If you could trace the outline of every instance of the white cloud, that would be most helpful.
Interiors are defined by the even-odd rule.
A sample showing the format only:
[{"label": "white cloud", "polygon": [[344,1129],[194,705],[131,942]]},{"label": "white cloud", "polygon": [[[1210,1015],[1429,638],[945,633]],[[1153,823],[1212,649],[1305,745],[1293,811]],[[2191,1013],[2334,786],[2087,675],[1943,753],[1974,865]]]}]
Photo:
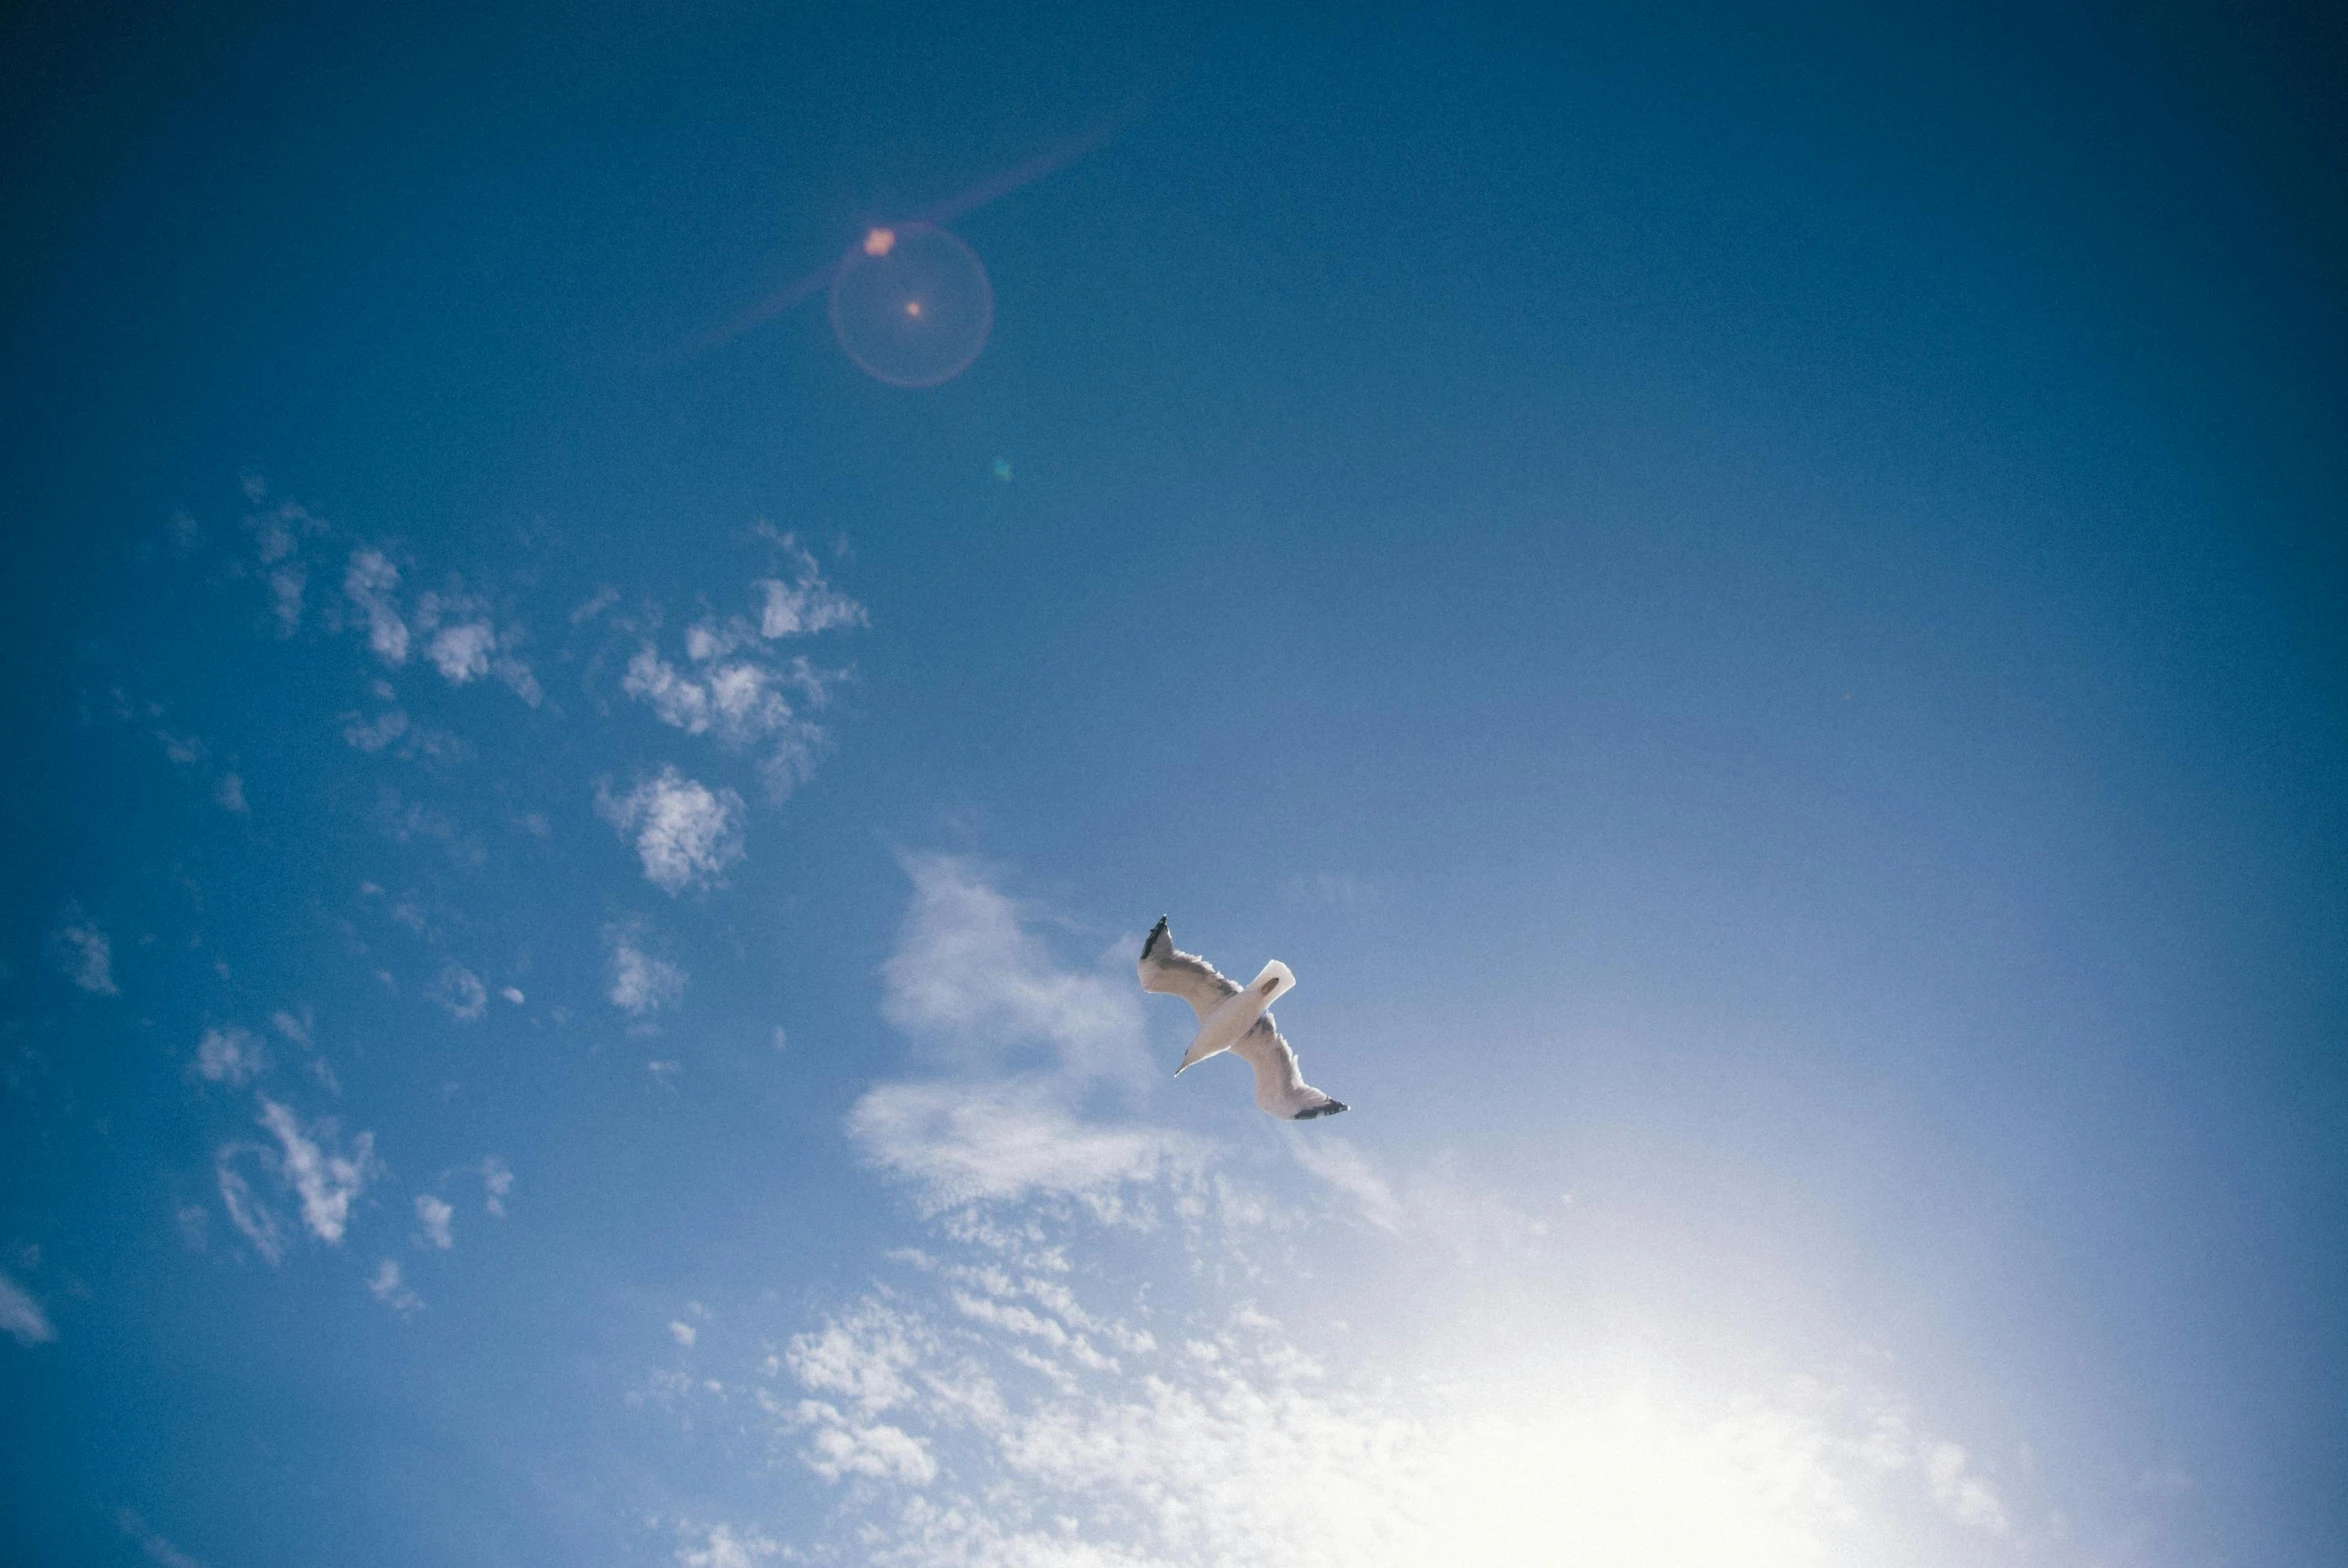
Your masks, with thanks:
[{"label": "white cloud", "polygon": [[924,1210],[1044,1196],[1077,1197],[1102,1218],[1129,1217],[1118,1194],[1128,1184],[1196,1174],[1207,1152],[1197,1140],[1162,1128],[1113,1120],[1077,1109],[1100,1092],[1130,1090],[1147,1069],[1145,1022],[1123,947],[1089,970],[1065,967],[975,863],[955,856],[908,854],[899,858],[913,885],[912,902],[894,951],[884,965],[883,1016],[917,1040],[950,1074],[934,1081],[879,1083],[852,1107],[846,1129],[868,1162],[911,1183]]},{"label": "white cloud", "polygon": [[755,622],[738,615],[696,622],[684,634],[685,667],[674,666],[649,642],[639,647],[622,681],[623,692],[649,705],[661,721],[692,735],[708,735],[731,748],[764,750],[758,769],[763,787],[778,802],[810,776],[829,739],[824,729],[806,714],[827,704],[831,687],[848,676],[846,670],[821,671],[801,655],[784,659],[765,646],[776,639],[865,624],[865,610],[825,581],[814,559],[788,536],[767,531],[785,557],[789,578],[763,579],[753,585],[764,602]]},{"label": "white cloud", "polygon": [[607,994],[612,1004],[633,1015],[642,1016],[675,1002],[682,995],[688,979],[684,971],[674,964],[645,952],[640,944],[641,929],[633,925],[613,925],[604,930],[609,952],[610,987]]},{"label": "white cloud", "polygon": [[111,969],[111,943],[105,932],[94,922],[83,917],[77,907],[68,906],[63,927],[54,935],[52,947],[60,968],[68,980],[84,991],[95,995],[114,996],[119,994]]},{"label": "white cloud", "polygon": [[303,1221],[312,1234],[330,1245],[340,1245],[347,1226],[351,1206],[375,1172],[372,1134],[364,1131],[354,1136],[348,1155],[331,1148],[334,1132],[331,1122],[320,1121],[306,1131],[293,1111],[262,1096],[260,1124],[277,1137],[281,1146],[282,1173],[299,1196]]},{"label": "white cloud", "polygon": [[[1441,1378],[1333,1371],[1270,1318],[1241,1306],[1169,1347],[1111,1315],[1138,1367],[1101,1357],[1052,1310],[995,1299],[1039,1287],[1067,1315],[1083,1315],[1068,1291],[984,1265],[943,1269],[980,1287],[948,1290],[957,1310],[876,1294],[791,1343],[785,1363],[808,1398],[760,1401],[778,1439],[796,1435],[799,1462],[824,1481],[864,1483],[841,1497],[843,1533],[879,1564],[1050,1563],[1313,1565],[1365,1562],[1618,1563],[1694,1568],[1725,1562],[1776,1568],[1888,1556],[1850,1440],[1854,1408],[1842,1395],[1800,1380],[1738,1392],[1704,1390],[1650,1366],[1626,1375],[1561,1344],[1524,1344],[1508,1355],[1509,1337],[1467,1327],[1434,1348]],[[1088,1555],[1065,1556],[1074,1530]]]},{"label": "white cloud", "polygon": [[394,708],[384,712],[369,724],[358,724],[356,714],[349,715],[343,733],[346,743],[366,753],[379,752],[399,739],[408,731],[410,720],[404,711]]},{"label": "white cloud", "polygon": [[739,1532],[723,1523],[704,1528],[686,1525],[679,1526],[683,1541],[673,1559],[684,1568],[754,1568],[758,1560],[776,1557],[781,1550],[778,1543],[754,1529]]},{"label": "white cloud", "polygon": [[278,1010],[272,1014],[271,1025],[285,1038],[307,1049],[313,1047],[312,1022],[309,1009],[306,1005],[299,1017],[290,1011]]},{"label": "white cloud", "polygon": [[680,1347],[691,1348],[696,1343],[697,1332],[694,1326],[681,1321],[672,1321],[668,1326],[669,1334]]},{"label": "white cloud", "polygon": [[465,684],[488,673],[496,640],[493,626],[488,621],[468,621],[442,627],[433,636],[427,648],[428,655],[443,677],[455,684]]},{"label": "white cloud", "polygon": [[482,1175],[484,1187],[484,1206],[487,1213],[501,1218],[506,1214],[505,1199],[511,1193],[514,1183],[513,1173],[502,1160],[494,1156],[487,1156],[482,1163]]},{"label": "white cloud", "polygon": [[276,1211],[259,1197],[236,1163],[241,1158],[249,1158],[275,1175],[281,1168],[267,1149],[251,1144],[234,1144],[221,1148],[216,1158],[215,1173],[224,1208],[236,1229],[249,1241],[265,1262],[273,1266],[281,1261],[285,1248],[285,1226]]},{"label": "white cloud", "polygon": [[897,1481],[917,1487],[927,1485],[937,1475],[937,1465],[924,1442],[895,1425],[884,1423],[861,1424],[846,1420],[831,1406],[819,1401],[801,1401],[797,1413],[802,1423],[813,1429],[801,1456],[810,1470],[834,1483],[849,1475]]},{"label": "white cloud", "polygon": [[244,793],[241,777],[233,771],[224,774],[216,786],[215,799],[220,806],[233,813],[247,813],[249,809]]},{"label": "white cloud", "polygon": [[728,640],[699,626],[687,632],[687,645],[713,661],[690,673],[681,672],[645,645],[632,660],[622,681],[625,693],[648,703],[663,722],[693,735],[708,734],[735,750],[763,746],[769,753],[759,764],[760,777],[772,798],[780,801],[809,776],[828,739],[822,727],[802,717],[785,691],[796,691],[802,700],[819,707],[828,695],[828,679],[801,658],[779,668],[754,657],[719,658]]},{"label": "white cloud", "polygon": [[764,579],[753,584],[763,598],[758,633],[767,640],[821,633],[829,629],[861,627],[869,622],[866,609],[828,583],[813,555],[800,546],[792,534],[770,534],[784,561],[788,579]]},{"label": "white cloud", "polygon": [[1199,1168],[1205,1147],[1182,1133],[1145,1127],[1086,1123],[1064,1108],[1052,1083],[1026,1078],[996,1085],[953,1081],[887,1083],[866,1092],[848,1114],[847,1131],[870,1163],[913,1182],[924,1208],[932,1211],[969,1202],[1057,1194],[1082,1198],[1104,1215],[1115,1211],[1120,1186]]},{"label": "white cloud", "polygon": [[1969,1469],[1967,1450],[1954,1442],[1940,1441],[1926,1445],[1922,1455],[1931,1497],[1938,1506],[1959,1523],[1994,1534],[2005,1535],[2010,1525],[2002,1502],[1987,1483]]},{"label": "white cloud", "polygon": [[[778,1547],[780,1555],[899,1568],[1119,1568],[1211,1562],[1236,1568],[1319,1568],[1367,1562],[1616,1563],[1652,1568],[1815,1568],[1827,1562],[1977,1563],[1980,1536],[1955,1542],[1945,1519],[2006,1535],[2022,1511],[1992,1491],[1959,1445],[1917,1440],[1903,1402],[1860,1377],[1791,1371],[1713,1317],[1589,1288],[1457,1267],[1458,1250],[1494,1233],[1524,1241],[1537,1222],[1453,1176],[1395,1176],[1367,1150],[1318,1130],[1252,1124],[1258,1155],[1215,1148],[1161,1128],[1108,1118],[1126,1082],[1118,1064],[1143,1047],[1104,989],[1115,971],[1060,964],[1028,917],[966,861],[908,856],[915,904],[885,973],[887,1015],[935,1053],[947,1076],[873,1086],[850,1111],[847,1130],[867,1160],[912,1183],[933,1243],[890,1255],[905,1271],[815,1318],[765,1337],[747,1380],[721,1380],[724,1344],[700,1347],[701,1375],[667,1384],[677,1398],[714,1400],[835,1491],[831,1516]],[[1234,1172],[1249,1157],[1286,1184],[1256,1192]],[[1155,1227],[1141,1246],[1116,1223],[1137,1213]],[[1254,1304],[1273,1295],[1301,1328],[1283,1327]],[[1325,1223],[1333,1208],[1370,1226]]]},{"label": "white cloud", "polygon": [[884,1301],[869,1298],[852,1311],[828,1322],[820,1329],[795,1335],[786,1348],[784,1360],[804,1389],[847,1401],[858,1415],[871,1416],[910,1402],[916,1393],[908,1375],[923,1356],[924,1346],[915,1344],[912,1319]]},{"label": "white cloud", "polygon": [[730,789],[713,790],[680,774],[673,766],[664,766],[657,776],[641,782],[624,797],[599,792],[598,810],[623,836],[632,835],[647,878],[673,896],[689,886],[707,886],[719,880],[726,868],[743,857],[742,798]]},{"label": "white cloud", "polygon": [[206,1029],[200,1040],[191,1070],[206,1081],[241,1087],[264,1073],[269,1065],[268,1054],[260,1037],[242,1027]]},{"label": "white cloud", "polygon": [[117,1513],[117,1523],[124,1535],[137,1543],[146,1559],[157,1568],[204,1568],[202,1561],[182,1551],[166,1538],[149,1528],[142,1517],[134,1510],[124,1509]]},{"label": "white cloud", "polygon": [[345,575],[344,592],[366,619],[370,646],[386,665],[397,667],[405,663],[410,649],[410,631],[400,615],[394,595],[400,581],[399,569],[380,551],[363,547],[353,552]]},{"label": "white cloud", "polygon": [[290,637],[298,630],[303,613],[307,576],[306,568],[296,562],[271,571],[268,581],[272,597],[272,611],[281,637]]},{"label": "white cloud", "polygon": [[[1412,1290],[1407,1336],[1348,1348],[1345,1322],[1297,1332],[1240,1300],[1207,1312],[1087,1244],[1081,1222],[1031,1208],[995,1231],[946,1221],[943,1253],[894,1253],[909,1269],[793,1336],[758,1369],[754,1419],[812,1475],[839,1487],[833,1518],[781,1549],[820,1561],[837,1552],[874,1565],[1189,1564],[1306,1568],[1373,1562],[1614,1563],[1654,1568],[1815,1568],[1830,1562],[1978,1563],[1962,1542],[1922,1552],[1927,1509],[1949,1506],[1918,1474],[1934,1465],[1961,1477],[1965,1462],[1900,1439],[1906,1467],[1885,1467],[1872,1447],[1888,1409],[1880,1392],[1839,1379],[1760,1369],[1747,1353],[1674,1359],[1687,1326],[1649,1323],[1626,1335],[1608,1326],[1618,1308],[1559,1299],[1451,1312]],[[1192,1232],[1183,1249],[1193,1276],[1259,1278],[1231,1237]],[[1388,1286],[1321,1295],[1340,1317],[1376,1313]],[[1121,1307],[1080,1301],[1078,1290],[1123,1292]],[[697,1386],[743,1410],[715,1380]],[[799,1397],[762,1384],[787,1375]]]},{"label": "white cloud", "polygon": [[1363,1217],[1374,1226],[1390,1232],[1401,1228],[1406,1218],[1406,1208],[1389,1183],[1348,1139],[1326,1133],[1315,1138],[1291,1140],[1292,1157],[1308,1172],[1353,1199]]},{"label": "white cloud", "polygon": [[905,854],[899,861],[913,883],[913,901],[885,970],[884,1017],[958,1066],[971,1070],[995,1069],[1041,1045],[1049,1049],[1058,1073],[1072,1079],[1139,1078],[1148,1070],[1146,1023],[1128,949],[1118,948],[1090,970],[1064,967],[1029,929],[1017,905],[993,886],[977,863],[943,854]]},{"label": "white cloud", "polygon": [[432,1194],[418,1194],[413,1201],[421,1230],[416,1240],[418,1245],[439,1250],[453,1249],[453,1206]]},{"label": "white cloud", "polygon": [[460,686],[492,674],[529,705],[536,707],[544,696],[533,673],[515,651],[524,640],[520,627],[510,625],[500,632],[486,603],[462,592],[426,593],[417,598],[413,620],[414,632],[425,639],[425,655],[445,679]]},{"label": "white cloud", "polygon": [[486,1011],[488,995],[485,985],[473,971],[453,962],[445,966],[431,991],[432,998],[458,1022],[477,1021]]},{"label": "white cloud", "polygon": [[57,1335],[39,1302],[5,1273],[0,1273],[0,1333],[6,1333],[21,1346],[28,1348],[55,1340]]},{"label": "white cloud", "polygon": [[424,1308],[421,1298],[404,1283],[399,1262],[390,1258],[383,1258],[370,1279],[368,1289],[373,1296],[401,1317],[410,1317]]}]

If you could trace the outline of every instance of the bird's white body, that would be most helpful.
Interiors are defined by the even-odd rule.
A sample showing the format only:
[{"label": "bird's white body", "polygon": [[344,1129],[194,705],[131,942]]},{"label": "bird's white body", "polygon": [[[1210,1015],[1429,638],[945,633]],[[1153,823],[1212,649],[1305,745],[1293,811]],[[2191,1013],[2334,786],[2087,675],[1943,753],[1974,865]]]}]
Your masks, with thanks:
[{"label": "bird's white body", "polygon": [[1267,1011],[1272,1001],[1296,984],[1292,972],[1279,960],[1271,960],[1249,986],[1222,1000],[1201,1018],[1199,1029],[1177,1070],[1177,1075],[1192,1065],[1234,1047]]},{"label": "bird's white body", "polygon": [[1160,920],[1145,942],[1137,968],[1143,990],[1182,996],[1198,1014],[1199,1028],[1176,1073],[1227,1050],[1247,1061],[1255,1073],[1257,1105],[1268,1114],[1284,1119],[1310,1119],[1345,1111],[1347,1105],[1304,1083],[1295,1055],[1279,1032],[1268,1006],[1296,983],[1285,963],[1270,961],[1248,986],[1241,988],[1196,955],[1174,949],[1165,920]]}]

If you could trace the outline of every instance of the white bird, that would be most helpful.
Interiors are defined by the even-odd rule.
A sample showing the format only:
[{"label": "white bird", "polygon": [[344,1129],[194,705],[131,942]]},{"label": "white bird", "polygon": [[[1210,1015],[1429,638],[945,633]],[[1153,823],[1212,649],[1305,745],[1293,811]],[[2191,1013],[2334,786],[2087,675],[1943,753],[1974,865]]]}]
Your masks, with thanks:
[{"label": "white bird", "polygon": [[1303,1083],[1296,1055],[1279,1032],[1268,1009],[1271,1002],[1296,984],[1292,972],[1278,960],[1269,961],[1250,985],[1242,989],[1199,956],[1176,950],[1169,935],[1167,918],[1161,917],[1146,940],[1137,967],[1144,991],[1178,995],[1191,1004],[1199,1019],[1199,1030],[1176,1073],[1225,1050],[1234,1051],[1254,1068],[1257,1106],[1275,1118],[1303,1120],[1344,1112],[1349,1106]]}]

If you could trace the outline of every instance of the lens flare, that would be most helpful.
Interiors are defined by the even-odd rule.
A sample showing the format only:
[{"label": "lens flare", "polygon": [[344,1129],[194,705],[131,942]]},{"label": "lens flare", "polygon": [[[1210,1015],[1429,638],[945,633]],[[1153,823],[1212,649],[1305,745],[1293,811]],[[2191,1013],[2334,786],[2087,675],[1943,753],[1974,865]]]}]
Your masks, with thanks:
[{"label": "lens flare", "polygon": [[936,386],[963,372],[978,356],[992,327],[992,288],[976,255],[954,235],[928,224],[907,223],[893,229],[874,228],[848,250],[831,278],[829,297],[830,322],[841,347],[864,372],[889,385],[914,388]]}]

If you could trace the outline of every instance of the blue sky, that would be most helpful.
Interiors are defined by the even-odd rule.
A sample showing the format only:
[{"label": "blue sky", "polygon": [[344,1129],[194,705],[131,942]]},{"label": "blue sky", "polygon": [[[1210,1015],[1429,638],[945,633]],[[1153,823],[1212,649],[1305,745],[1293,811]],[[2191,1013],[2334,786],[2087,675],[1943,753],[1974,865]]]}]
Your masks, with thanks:
[{"label": "blue sky", "polygon": [[[652,8],[459,14],[258,6],[10,21],[5,142],[18,238],[0,269],[9,469],[6,894],[0,940],[0,1533],[13,1559],[130,1564],[1393,1563],[2295,1565],[2346,1552],[2348,749],[2337,28],[2278,13],[1495,12]],[[992,286],[984,350],[940,386],[884,386],[840,351],[821,294],[759,310],[885,226],[944,211]],[[1343,1118],[1274,1124],[1232,1060],[1174,1078],[1188,1010],[1137,990],[1131,960],[1155,917],[1228,970],[1294,967],[1279,1022]]]}]

